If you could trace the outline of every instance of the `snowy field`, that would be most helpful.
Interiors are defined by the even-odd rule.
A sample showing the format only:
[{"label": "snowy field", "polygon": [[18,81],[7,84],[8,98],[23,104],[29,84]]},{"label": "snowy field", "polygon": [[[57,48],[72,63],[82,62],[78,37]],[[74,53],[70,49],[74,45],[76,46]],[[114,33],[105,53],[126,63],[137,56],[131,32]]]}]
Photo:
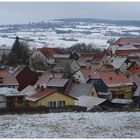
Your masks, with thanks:
[{"label": "snowy field", "polygon": [[120,112],[122,113],[117,112],[114,112],[110,113],[56,113],[44,114],[22,115],[4,115],[0,116],[0,138],[140,138],[140,112]]},{"label": "snowy field", "polygon": [[[26,40],[27,39],[31,39],[27,41],[31,49],[36,48],[40,48],[45,46],[52,47],[61,47],[66,48],[78,43],[95,44],[96,47],[106,48],[109,46],[108,41],[109,40],[113,39],[117,39],[121,37],[129,34],[131,36],[135,35],[135,36],[139,37],[140,33],[140,27],[134,26],[120,26],[112,24],[96,23],[92,23],[84,22],[82,23],[80,22],[75,24],[72,28],[70,24],[66,25],[61,24],[61,27],[50,28],[46,29],[37,28],[23,29],[17,30],[10,32],[0,32],[0,48],[4,46],[6,46],[6,48],[11,48],[15,40],[14,38],[17,36]],[[70,31],[69,33],[57,33],[58,30],[63,32]],[[3,30],[7,27],[1,27],[0,30]],[[52,21],[52,23],[55,23],[59,21],[57,21]],[[73,40],[67,40],[69,39],[75,39]]]}]

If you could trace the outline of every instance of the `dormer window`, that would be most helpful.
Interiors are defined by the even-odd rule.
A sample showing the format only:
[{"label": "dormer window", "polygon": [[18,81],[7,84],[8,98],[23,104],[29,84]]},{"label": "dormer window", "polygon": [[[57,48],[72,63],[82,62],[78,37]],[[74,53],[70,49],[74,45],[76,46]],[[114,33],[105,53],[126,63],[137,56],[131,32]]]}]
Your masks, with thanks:
[{"label": "dormer window", "polygon": [[3,77],[0,77],[0,83],[3,83]]}]

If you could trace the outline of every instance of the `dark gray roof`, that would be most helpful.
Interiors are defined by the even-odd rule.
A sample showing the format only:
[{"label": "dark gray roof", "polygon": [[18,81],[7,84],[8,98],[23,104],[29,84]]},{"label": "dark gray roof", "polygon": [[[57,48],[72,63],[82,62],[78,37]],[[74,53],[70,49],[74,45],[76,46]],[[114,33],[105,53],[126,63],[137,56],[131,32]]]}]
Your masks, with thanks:
[{"label": "dark gray roof", "polygon": [[53,71],[58,72],[65,72],[65,69],[72,64],[75,60],[71,59],[65,59],[57,60],[56,58],[56,64],[54,68],[53,67]]},{"label": "dark gray roof", "polygon": [[76,98],[84,95],[89,95],[93,86],[93,84],[85,83],[80,83],[78,84],[74,84],[71,88],[68,94],[71,96]]},{"label": "dark gray roof", "polygon": [[71,65],[73,61],[76,61],[72,59],[62,59],[60,60],[56,59],[56,67],[66,67],[67,65]]},{"label": "dark gray roof", "polygon": [[48,82],[47,86],[50,87],[64,87],[65,85],[68,81],[68,79],[63,79],[57,78],[53,78]]}]

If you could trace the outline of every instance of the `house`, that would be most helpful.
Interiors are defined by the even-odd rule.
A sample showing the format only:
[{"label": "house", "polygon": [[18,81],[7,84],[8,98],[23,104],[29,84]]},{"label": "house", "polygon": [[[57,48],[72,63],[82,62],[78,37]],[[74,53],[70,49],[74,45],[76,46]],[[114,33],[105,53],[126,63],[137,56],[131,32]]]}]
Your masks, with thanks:
[{"label": "house", "polygon": [[4,69],[0,69],[0,87],[6,87],[13,88],[17,89],[19,85],[19,84],[16,78],[11,74],[10,74],[8,70]]},{"label": "house", "polygon": [[128,56],[130,54],[136,53],[140,53],[140,48],[137,48],[131,45],[124,45],[120,47],[121,48],[116,49],[115,53],[113,54],[123,56]]},{"label": "house", "polygon": [[118,69],[124,73],[127,73],[127,68],[133,63],[126,57],[113,57],[115,56],[111,57],[108,61],[108,64],[110,64],[115,68],[113,69]]},{"label": "house", "polygon": [[34,85],[37,81],[38,80],[38,76],[32,71],[31,71],[29,67],[25,65],[20,65],[18,66],[11,72],[14,77],[16,77],[17,80],[19,84],[18,90],[21,91],[22,90],[29,85]]},{"label": "house", "polygon": [[72,96],[73,97],[77,98],[84,95],[87,96],[97,96],[97,93],[93,84],[85,83],[74,83],[71,87],[68,93],[68,95]]},{"label": "house", "polygon": [[131,64],[127,69],[128,75],[130,76],[134,74],[140,73],[140,61],[136,60],[134,62],[133,60]]},{"label": "house", "polygon": [[79,106],[83,106],[87,108],[88,111],[95,107],[96,106],[101,106],[101,104],[102,104],[107,100],[105,99],[92,96],[88,96],[84,95],[77,98],[78,99],[75,104]]},{"label": "house", "polygon": [[127,77],[121,72],[117,70],[118,71],[112,70],[107,70],[101,71],[99,70],[95,72],[91,77],[88,82],[89,83],[90,83],[94,84],[95,88],[97,91],[98,92],[104,92],[106,93],[111,92],[112,94],[112,98],[122,98],[131,99],[132,95],[132,89],[133,83],[129,81]]},{"label": "house", "polygon": [[80,67],[76,60],[70,59],[66,60],[64,59],[60,61],[58,61],[60,62],[56,64],[53,69],[53,72],[60,72],[58,73],[62,72],[65,73],[66,77],[70,78],[73,77],[73,78],[81,83],[86,83],[85,77],[84,76],[80,69]]},{"label": "house", "polygon": [[39,87],[43,86],[47,86],[47,82],[48,83],[50,79],[55,78],[63,78],[64,77],[64,73],[58,73],[46,71],[43,73],[42,74],[39,78],[35,85],[39,86]]},{"label": "house", "polygon": [[109,46],[108,51],[112,54],[114,54],[116,50],[117,49],[125,45],[132,45],[137,48],[140,48],[140,38],[136,38],[124,37],[125,38],[120,38],[114,42]]},{"label": "house", "polygon": [[75,100],[77,100],[77,99],[66,94],[61,94],[63,93],[59,92],[56,90],[48,88],[42,88],[40,89],[34,94],[30,96],[25,98],[26,100],[27,102],[28,100],[28,105],[32,107],[45,106],[50,108],[55,107],[63,107],[69,105],[73,105],[75,104]]},{"label": "house", "polygon": [[22,107],[24,104],[24,95],[22,94],[18,91],[16,89],[4,87],[1,87],[0,90],[0,108],[13,107]]},{"label": "house", "polygon": [[[52,67],[55,63],[55,58],[56,56],[56,60],[59,56],[60,59],[60,55],[59,55],[60,53],[62,58],[62,56],[63,56],[63,57],[63,59],[67,57],[63,49],[58,48],[54,48],[42,47],[44,48],[40,48],[35,51],[31,56],[29,59],[29,65],[31,68],[35,70],[37,69],[41,70],[39,69],[44,69],[48,67]],[[39,66],[36,66],[36,64],[39,64]],[[65,56],[62,55],[63,53],[64,55]],[[54,56],[55,54],[55,57]]]}]

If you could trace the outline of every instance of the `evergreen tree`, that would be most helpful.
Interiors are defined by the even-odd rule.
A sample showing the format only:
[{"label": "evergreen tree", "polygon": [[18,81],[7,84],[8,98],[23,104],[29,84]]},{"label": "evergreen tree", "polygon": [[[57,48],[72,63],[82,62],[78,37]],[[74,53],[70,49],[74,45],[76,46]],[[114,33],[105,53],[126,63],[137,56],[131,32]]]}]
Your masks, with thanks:
[{"label": "evergreen tree", "polygon": [[20,61],[21,58],[22,56],[22,50],[21,45],[19,41],[19,37],[16,37],[16,39],[12,47],[11,53],[14,53]]},{"label": "evergreen tree", "polygon": [[10,65],[14,65],[17,64],[18,60],[17,56],[13,53],[10,53],[8,56],[8,61]]},{"label": "evergreen tree", "polygon": [[[9,55],[10,58],[11,56],[12,58],[12,65],[14,62],[15,59],[15,64],[18,63],[25,63],[29,56],[29,52],[28,45],[26,42],[21,42],[19,41],[19,37],[16,37],[16,39],[12,47],[11,52]],[[9,64],[10,62],[11,64],[11,61],[9,57]]]}]

